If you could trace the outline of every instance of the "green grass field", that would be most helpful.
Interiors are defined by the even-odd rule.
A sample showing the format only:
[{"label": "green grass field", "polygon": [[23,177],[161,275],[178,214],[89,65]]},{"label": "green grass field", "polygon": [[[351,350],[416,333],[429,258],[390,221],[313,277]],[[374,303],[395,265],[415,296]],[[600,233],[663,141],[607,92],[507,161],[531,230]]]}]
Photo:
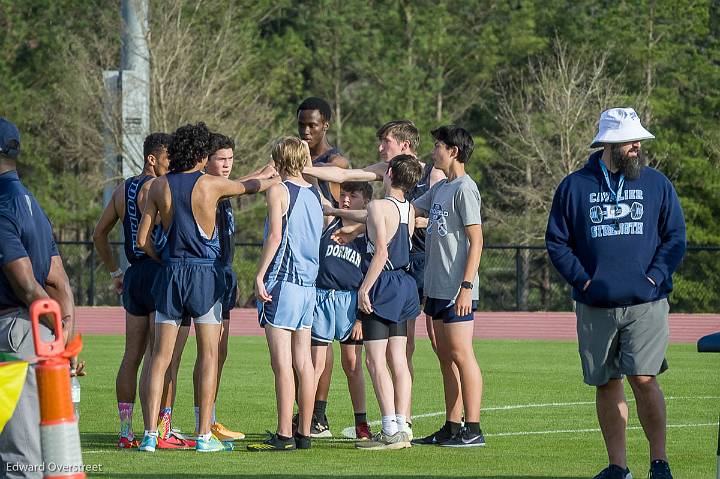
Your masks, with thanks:
[{"label": "green grass field", "polygon": [[[590,478],[606,465],[606,457],[595,417],[593,389],[583,385],[575,343],[534,341],[477,341],[475,346],[486,383],[481,421],[488,446],[464,451],[437,447],[418,447],[397,451],[356,451],[349,439],[314,440],[312,450],[287,453],[248,453],[244,447],[249,441],[264,438],[266,429],[275,429],[275,398],[266,344],[263,337],[232,337],[218,404],[218,419],[232,429],[245,431],[249,438],[238,443],[234,452],[201,454],[190,451],[161,451],[151,454],[116,449],[118,423],[114,389],[115,377],[123,349],[122,336],[89,336],[84,338],[88,375],[82,379],[81,438],[85,465],[100,464],[103,472],[89,476],[130,478],[209,477],[315,478],[319,476],[452,477],[513,478]],[[698,354],[692,345],[671,345],[668,355],[670,370],[660,377],[668,402],[668,448],[674,475],[678,479],[714,477],[718,413],[720,406],[719,359],[716,355]],[[443,422],[442,385],[436,360],[427,340],[421,340],[416,351],[413,408],[415,436],[431,433]],[[192,337],[183,359],[173,425],[189,432],[194,429],[191,377],[195,351]],[[353,419],[346,383],[336,352],[336,367],[327,411],[332,431],[337,438]],[[648,464],[647,445],[632,404],[628,437],[629,465],[636,478],[646,477]],[[378,407],[369,380],[367,381],[368,419],[379,419]],[[134,421],[135,431],[142,432],[142,420],[138,407]]]}]

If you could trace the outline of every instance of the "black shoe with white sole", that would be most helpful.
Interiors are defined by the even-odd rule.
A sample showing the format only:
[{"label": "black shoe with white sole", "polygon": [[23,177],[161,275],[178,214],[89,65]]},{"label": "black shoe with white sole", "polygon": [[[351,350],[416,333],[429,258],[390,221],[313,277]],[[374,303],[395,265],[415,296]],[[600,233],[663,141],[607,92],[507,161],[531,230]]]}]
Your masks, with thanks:
[{"label": "black shoe with white sole", "polygon": [[463,427],[458,433],[450,439],[439,443],[440,446],[445,447],[454,447],[458,448],[473,447],[480,447],[485,446],[485,441],[481,429],[478,434],[470,432],[469,428]]}]

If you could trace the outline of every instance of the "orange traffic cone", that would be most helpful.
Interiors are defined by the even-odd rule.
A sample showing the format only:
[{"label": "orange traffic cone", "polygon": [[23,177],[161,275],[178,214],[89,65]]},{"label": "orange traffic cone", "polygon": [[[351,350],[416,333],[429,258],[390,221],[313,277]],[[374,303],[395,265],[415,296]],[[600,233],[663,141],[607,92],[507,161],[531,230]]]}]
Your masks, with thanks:
[{"label": "orange traffic cone", "polygon": [[[81,339],[77,337],[65,347],[63,337],[60,306],[53,299],[44,299],[33,302],[30,308],[33,335],[38,362],[35,367],[40,405],[41,421],[40,425],[42,453],[44,465],[44,478],[78,479],[85,478],[80,446],[78,423],[75,416],[71,396],[69,358],[77,354],[81,348]],[[55,338],[52,342],[44,343],[40,337],[39,318],[43,315],[54,315]]]}]

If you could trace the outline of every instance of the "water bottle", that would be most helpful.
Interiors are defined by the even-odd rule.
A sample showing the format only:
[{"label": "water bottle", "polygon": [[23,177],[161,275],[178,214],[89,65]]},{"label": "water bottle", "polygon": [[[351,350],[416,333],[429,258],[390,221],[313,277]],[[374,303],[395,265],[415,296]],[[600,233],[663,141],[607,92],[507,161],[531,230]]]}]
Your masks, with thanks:
[{"label": "water bottle", "polygon": [[77,420],[79,420],[80,413],[79,412],[79,408],[81,396],[81,389],[78,377],[76,375],[76,370],[71,368],[71,394],[74,410],[75,415]]}]

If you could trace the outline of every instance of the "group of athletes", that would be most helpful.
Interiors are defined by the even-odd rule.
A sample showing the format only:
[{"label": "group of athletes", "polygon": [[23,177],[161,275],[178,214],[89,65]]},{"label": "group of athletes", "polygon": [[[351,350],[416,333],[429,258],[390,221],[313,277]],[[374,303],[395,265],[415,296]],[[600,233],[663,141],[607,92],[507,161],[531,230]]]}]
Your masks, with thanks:
[{"label": "group of athletes", "polygon": [[[307,98],[297,109],[298,137],[284,137],[274,142],[269,164],[235,180],[228,179],[233,169],[234,141],[200,123],[181,127],[172,134],[153,133],[144,140],[144,171],[118,186],[97,224],[93,239],[126,309],[126,344],[116,383],[120,432],[118,446],[152,452],[157,448],[188,449],[204,452],[233,450],[233,441],[245,436],[220,424],[214,412],[223,366],[227,357],[230,312],[237,300],[237,279],[232,268],[234,245],[233,196],[265,192],[268,207],[263,246],[255,282],[259,322],[264,328],[274,375],[278,417],[276,432],[263,442],[246,446],[249,451],[286,451],[311,448],[311,437],[331,437],[326,409],[333,364],[332,342],[338,339],[355,418],[356,448],[366,450],[401,449],[413,444],[458,447],[484,446],[479,420],[483,379],[472,348],[473,317],[478,297],[478,271],[482,245],[480,197],[476,184],[464,171],[475,145],[469,132],[453,124],[433,130],[432,164],[423,164],[417,158],[420,136],[413,122],[401,119],[384,124],[377,132],[380,161],[362,169],[351,169],[348,159],[327,141],[332,108],[321,98]],[[411,420],[412,358],[415,345],[415,322],[423,302],[428,332],[441,367],[447,420],[434,434],[413,439]],[[193,321],[198,349],[194,372],[195,433],[191,437],[171,428],[179,363]],[[362,348],[381,414],[381,429],[373,435],[367,422]],[[124,272],[113,255],[108,237],[116,223],[122,220],[125,255],[130,265]],[[145,432],[139,441],[131,425],[138,388]],[[382,199],[373,199],[372,181],[382,181]]]}]

